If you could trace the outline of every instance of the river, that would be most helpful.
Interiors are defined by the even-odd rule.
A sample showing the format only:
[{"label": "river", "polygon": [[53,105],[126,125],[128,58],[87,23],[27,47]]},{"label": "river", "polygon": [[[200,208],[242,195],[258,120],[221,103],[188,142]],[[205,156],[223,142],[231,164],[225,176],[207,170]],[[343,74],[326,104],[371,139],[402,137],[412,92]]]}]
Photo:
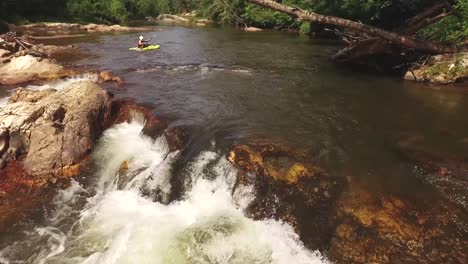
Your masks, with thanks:
[{"label": "river", "polygon": [[[242,211],[255,194],[247,188],[231,193],[236,170],[224,159],[228,147],[235,143],[263,140],[286,143],[314,154],[315,161],[332,174],[356,179],[375,192],[395,193],[417,199],[435,197],[434,190],[421,184],[413,174],[413,166],[401,158],[398,152],[398,142],[416,136],[441,153],[467,155],[468,116],[468,95],[464,88],[456,89],[404,81],[397,78],[340,67],[330,62],[330,56],[340,48],[334,42],[313,40],[293,33],[270,31],[251,33],[231,28],[210,27],[200,28],[176,27],[162,27],[156,31],[145,32],[144,36],[161,45],[161,50],[150,52],[134,52],[127,49],[135,45],[140,34],[97,35],[51,41],[60,44],[77,43],[89,55],[65,63],[112,71],[125,79],[125,85],[106,84],[106,88],[117,97],[130,97],[153,108],[157,115],[171,121],[171,127],[181,127],[189,132],[188,145],[180,152],[170,152],[164,137],[154,140],[141,134],[142,122],[119,125],[107,130],[93,154],[98,165],[85,183],[74,182],[68,189],[60,191],[44,212],[32,220],[19,224],[0,240],[0,263],[276,263],[328,263],[321,253],[304,247],[290,226],[275,220],[252,221]],[[171,176],[187,181],[186,193],[175,201],[171,201]],[[124,177],[115,177],[121,163],[126,160],[134,161]],[[158,193],[157,198],[142,193]]]}]

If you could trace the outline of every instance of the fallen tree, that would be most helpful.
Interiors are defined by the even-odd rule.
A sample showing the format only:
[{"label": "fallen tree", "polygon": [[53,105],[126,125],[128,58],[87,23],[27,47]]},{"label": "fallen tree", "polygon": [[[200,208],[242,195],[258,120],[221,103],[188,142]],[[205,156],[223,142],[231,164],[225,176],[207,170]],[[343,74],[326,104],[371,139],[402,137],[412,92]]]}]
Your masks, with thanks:
[{"label": "fallen tree", "polygon": [[288,6],[271,0],[247,0],[251,3],[285,13],[300,20],[313,22],[324,25],[328,25],[351,30],[357,32],[365,36],[369,39],[376,38],[373,40],[367,40],[370,46],[375,45],[375,41],[381,40],[408,49],[422,52],[430,54],[435,54],[454,53],[457,48],[453,45],[433,42],[431,41],[417,39],[411,35],[418,31],[422,28],[441,19],[449,14],[430,16],[441,10],[443,6],[447,5],[446,1],[437,4],[436,7],[426,10],[409,21],[411,23],[409,27],[397,33],[385,30],[372,26],[350,20],[332,16],[327,16],[308,11],[303,10],[297,7]]},{"label": "fallen tree", "polygon": [[[345,41],[350,45],[333,56],[333,60],[340,62],[348,62],[378,54],[382,54],[386,53],[390,54],[393,52],[392,45],[393,43],[377,37],[373,37],[369,38],[360,38],[355,41]],[[441,1],[424,10],[405,22],[406,23],[395,31],[405,35],[413,35],[428,26],[438,22],[445,18],[454,14],[451,5],[446,1]]]}]

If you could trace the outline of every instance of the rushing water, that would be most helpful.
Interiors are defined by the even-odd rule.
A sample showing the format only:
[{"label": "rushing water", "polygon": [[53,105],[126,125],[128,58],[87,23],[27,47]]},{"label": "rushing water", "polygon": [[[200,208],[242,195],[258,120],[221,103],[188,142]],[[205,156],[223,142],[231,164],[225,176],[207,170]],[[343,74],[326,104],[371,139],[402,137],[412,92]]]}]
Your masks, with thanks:
[{"label": "rushing water", "polygon": [[[142,135],[143,124],[135,122],[118,125],[106,131],[94,155],[98,165],[94,182],[86,189],[76,182],[55,197],[51,210],[39,227],[35,226],[24,234],[25,238],[19,240],[0,251],[0,263],[183,263],[326,263],[319,253],[306,250],[290,226],[273,220],[254,221],[244,216],[243,210],[253,195],[249,189],[238,189],[233,195],[231,190],[235,180],[235,170],[222,155],[213,150],[205,150],[184,167],[184,173],[193,183],[181,201],[164,204],[156,201],[156,197],[166,200],[171,190],[170,180],[172,164],[180,152],[170,152],[164,137],[154,140]],[[118,174],[120,164],[125,161],[130,161],[128,172]]]},{"label": "rushing water", "polygon": [[[254,221],[244,215],[243,210],[255,194],[247,187],[231,193],[235,171],[224,158],[228,146],[235,142],[245,142],[265,138],[301,147],[313,153],[316,161],[332,173],[354,177],[372,186],[373,190],[409,194],[434,191],[423,189],[412,174],[412,168],[398,156],[397,145],[400,140],[416,136],[442,152],[468,155],[466,139],[468,135],[468,96],[463,89],[450,89],[407,82],[394,78],[339,68],[328,60],[338,48],[330,43],[315,41],[293,34],[273,31],[250,33],[228,28],[196,28],[167,27],[143,34],[162,46],[161,50],[152,52],[132,52],[127,49],[134,46],[139,34],[90,36],[66,41],[80,41],[83,49],[92,55],[70,63],[113,71],[127,81],[123,87],[108,85],[108,89],[117,96],[131,97],[154,107],[155,113],[173,121],[171,125],[185,128],[190,134],[188,145],[182,152],[169,152],[164,136],[154,140],[141,135],[142,123],[122,124],[107,130],[94,154],[98,167],[87,176],[88,182],[74,182],[68,189],[61,191],[45,209],[45,215],[35,220],[17,224],[14,230],[0,239],[0,263],[273,263],[325,263],[320,253],[304,247],[289,225],[272,220]],[[177,201],[170,200],[172,176],[184,179],[186,193]],[[126,160],[130,163],[128,172],[119,175],[119,167]],[[63,81],[34,88],[63,87]]]}]

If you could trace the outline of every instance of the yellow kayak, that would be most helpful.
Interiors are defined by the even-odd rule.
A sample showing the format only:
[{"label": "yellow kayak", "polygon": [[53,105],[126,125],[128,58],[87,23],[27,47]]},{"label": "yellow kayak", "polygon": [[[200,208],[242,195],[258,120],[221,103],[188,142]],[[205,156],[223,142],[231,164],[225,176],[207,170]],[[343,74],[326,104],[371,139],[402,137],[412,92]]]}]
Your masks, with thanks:
[{"label": "yellow kayak", "polygon": [[134,48],[129,48],[129,50],[136,51],[144,51],[155,50],[160,48],[160,45],[151,45],[143,48],[133,47]]}]

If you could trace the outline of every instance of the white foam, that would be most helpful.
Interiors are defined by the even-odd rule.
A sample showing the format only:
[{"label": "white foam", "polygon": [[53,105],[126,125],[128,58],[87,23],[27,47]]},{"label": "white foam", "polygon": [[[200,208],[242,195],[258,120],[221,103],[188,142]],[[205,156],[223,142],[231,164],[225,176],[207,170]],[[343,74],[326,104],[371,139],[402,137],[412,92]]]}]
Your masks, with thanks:
[{"label": "white foam", "polygon": [[46,236],[48,237],[47,241],[48,247],[46,248],[50,251],[43,257],[41,256],[47,253],[43,251],[39,253],[39,257],[37,262],[38,264],[42,264],[46,263],[47,260],[63,252],[65,248],[65,246],[64,245],[67,237],[59,230],[55,228],[51,227],[47,227],[43,228],[37,228],[36,231],[40,236]]},{"label": "white foam", "polygon": [[[212,150],[203,152],[186,167],[187,176],[192,180],[182,200],[169,203],[155,201],[154,197],[146,195],[150,190],[160,190],[164,193],[169,194],[172,164],[179,153],[170,152],[164,137],[154,140],[141,134],[144,124],[140,122],[119,124],[105,132],[93,156],[99,165],[96,193],[81,212],[77,223],[67,236],[53,228],[38,229],[42,236],[48,236],[49,245],[43,247],[35,263],[132,264],[163,264],[170,263],[177,264],[206,263],[232,264],[243,263],[303,264],[328,263],[318,252],[306,249],[291,226],[275,220],[255,221],[246,217],[243,210],[254,197],[253,190],[246,186],[240,186],[233,199],[232,192],[235,182],[236,170],[222,155]],[[82,187],[75,183],[57,197],[67,203],[72,203],[75,195],[82,192]],[[121,164],[126,160],[130,161],[127,172],[118,172]]]},{"label": "white foam", "polygon": [[[290,226],[273,220],[263,221],[254,221],[245,217],[241,210],[236,207],[231,197],[229,189],[222,181],[211,181],[199,178],[185,200],[167,205],[156,203],[143,197],[135,190],[119,190],[108,193],[91,212],[84,215],[81,235],[73,244],[94,248],[95,252],[84,259],[81,263],[115,264],[120,263],[296,263],[325,263],[318,252],[313,252],[306,250]],[[63,262],[68,260],[64,257]]]},{"label": "white foam", "polygon": [[79,82],[84,81],[90,81],[97,82],[98,80],[98,75],[96,74],[84,74],[78,76],[55,80],[42,85],[29,85],[25,87],[26,89],[35,90],[41,90],[54,89],[58,91],[63,89],[67,87],[68,85]]}]

